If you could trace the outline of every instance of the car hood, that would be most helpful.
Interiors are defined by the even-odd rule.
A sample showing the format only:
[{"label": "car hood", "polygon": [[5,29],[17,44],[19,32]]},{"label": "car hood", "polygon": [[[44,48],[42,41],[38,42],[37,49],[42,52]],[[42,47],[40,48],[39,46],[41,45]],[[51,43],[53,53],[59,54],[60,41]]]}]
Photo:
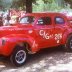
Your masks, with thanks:
[{"label": "car hood", "polygon": [[23,30],[27,29],[26,30],[34,27],[32,26],[34,25],[15,25],[11,26],[2,26],[1,25],[0,30],[17,30],[20,29],[18,30],[22,29],[20,30],[25,29]]},{"label": "car hood", "polygon": [[31,25],[17,25],[13,26],[4,26],[0,27],[0,37],[1,37],[11,34],[25,34],[27,31],[32,30],[33,30],[33,26]]}]

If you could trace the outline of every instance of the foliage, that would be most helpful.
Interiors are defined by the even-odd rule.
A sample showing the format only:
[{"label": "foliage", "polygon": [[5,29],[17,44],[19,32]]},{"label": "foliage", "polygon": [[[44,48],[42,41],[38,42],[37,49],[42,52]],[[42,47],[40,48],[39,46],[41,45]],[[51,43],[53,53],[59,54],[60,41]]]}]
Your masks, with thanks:
[{"label": "foliage", "polygon": [[2,10],[9,9],[11,5],[11,0],[0,0],[0,9]]},{"label": "foliage", "polygon": [[20,8],[25,9],[24,4],[26,3],[24,1],[26,0],[13,0],[11,7],[12,8],[18,8],[16,9]]},{"label": "foliage", "polygon": [[0,0],[0,9],[2,9],[3,5],[2,4],[2,0]]},{"label": "foliage", "polygon": [[[21,8],[21,6],[24,10],[25,9],[26,1],[28,0],[13,0],[12,5],[11,7],[14,8]],[[45,4],[50,3],[52,3],[52,0],[42,0]],[[36,2],[40,0],[31,0],[33,4],[37,5],[38,3]]]},{"label": "foliage", "polygon": [[66,4],[70,4],[71,9],[72,7],[72,0],[64,0]]},{"label": "foliage", "polygon": [[72,4],[72,0],[63,0],[67,3]]},{"label": "foliage", "polygon": [[54,2],[52,1],[54,0],[42,0],[45,4],[50,3]]},{"label": "foliage", "polygon": [[[21,9],[25,10],[26,5],[26,1],[28,0],[12,0],[12,4],[11,7],[13,8],[17,8],[17,9],[21,8]],[[35,4],[36,4],[36,0],[30,0]]]},{"label": "foliage", "polygon": [[[40,12],[43,12],[43,11],[57,11],[57,10],[60,10],[62,7],[60,7],[58,4],[57,5],[55,1],[59,1],[59,0],[29,0],[32,1],[32,4],[33,4],[33,11],[39,12],[40,11]],[[5,9],[9,9],[11,7],[12,8],[22,9],[25,10],[26,9],[26,2],[27,0],[0,0],[0,7],[2,7],[5,10]],[[72,0],[64,0],[65,1],[65,5],[68,3],[71,5],[71,8],[72,8]],[[11,3],[9,2],[8,1],[11,1]],[[7,1],[7,2],[6,1]],[[7,2],[8,2],[8,3]]]},{"label": "foliage", "polygon": [[39,5],[34,5],[33,3],[33,11],[35,12],[39,12],[52,11],[56,11],[56,12],[60,10],[61,9],[60,5],[59,7],[58,4],[56,4],[55,0],[41,0],[37,1],[37,3]]}]

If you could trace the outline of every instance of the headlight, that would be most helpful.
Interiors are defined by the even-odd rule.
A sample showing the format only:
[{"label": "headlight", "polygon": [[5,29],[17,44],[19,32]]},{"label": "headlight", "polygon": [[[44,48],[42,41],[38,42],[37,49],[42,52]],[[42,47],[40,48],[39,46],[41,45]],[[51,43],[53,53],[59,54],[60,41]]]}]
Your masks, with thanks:
[{"label": "headlight", "polygon": [[5,45],[6,41],[6,38],[2,38],[2,45]]}]

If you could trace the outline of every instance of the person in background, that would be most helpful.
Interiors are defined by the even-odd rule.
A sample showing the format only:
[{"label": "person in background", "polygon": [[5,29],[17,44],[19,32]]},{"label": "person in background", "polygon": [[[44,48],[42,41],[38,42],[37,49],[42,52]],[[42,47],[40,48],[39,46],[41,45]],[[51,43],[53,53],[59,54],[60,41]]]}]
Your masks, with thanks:
[{"label": "person in background", "polygon": [[12,16],[9,22],[10,24],[14,24],[18,23],[19,19],[18,16],[14,16],[16,15]]},{"label": "person in background", "polygon": [[9,24],[10,18],[8,14],[5,18],[4,16],[4,20],[3,23],[4,21],[3,25],[6,26],[10,24],[10,22]]}]

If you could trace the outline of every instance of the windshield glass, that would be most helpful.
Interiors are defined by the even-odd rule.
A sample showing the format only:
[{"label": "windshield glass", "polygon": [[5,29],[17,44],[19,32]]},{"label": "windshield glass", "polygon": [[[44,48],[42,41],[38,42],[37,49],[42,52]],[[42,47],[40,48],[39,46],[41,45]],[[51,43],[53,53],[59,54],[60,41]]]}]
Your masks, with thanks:
[{"label": "windshield glass", "polygon": [[20,19],[20,23],[25,24],[33,24],[33,23],[35,19],[33,16],[26,16]]}]

